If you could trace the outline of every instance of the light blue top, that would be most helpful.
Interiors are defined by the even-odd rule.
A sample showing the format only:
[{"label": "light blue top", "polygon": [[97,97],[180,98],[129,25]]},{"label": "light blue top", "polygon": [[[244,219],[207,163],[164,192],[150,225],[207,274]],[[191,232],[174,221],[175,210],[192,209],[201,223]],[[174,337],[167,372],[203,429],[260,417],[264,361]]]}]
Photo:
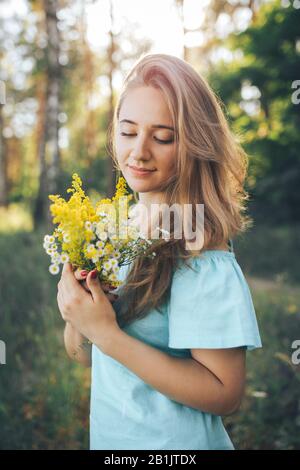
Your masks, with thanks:
[{"label": "light blue top", "polygon": [[[130,335],[168,354],[179,357],[191,357],[190,348],[228,348],[244,346],[249,350],[262,347],[256,316],[249,287],[233,251],[208,250],[190,262],[194,270],[182,265],[174,274],[171,289],[170,300],[163,308],[163,315],[153,308],[145,318],[136,320],[122,329]],[[92,370],[90,413],[90,449],[119,450],[176,450],[235,449],[224,427],[220,416],[204,412],[182,404],[171,399],[146,383],[130,370],[92,345]],[[120,271],[120,277],[124,280],[129,266],[123,266]],[[113,304],[118,315],[119,300]]]}]

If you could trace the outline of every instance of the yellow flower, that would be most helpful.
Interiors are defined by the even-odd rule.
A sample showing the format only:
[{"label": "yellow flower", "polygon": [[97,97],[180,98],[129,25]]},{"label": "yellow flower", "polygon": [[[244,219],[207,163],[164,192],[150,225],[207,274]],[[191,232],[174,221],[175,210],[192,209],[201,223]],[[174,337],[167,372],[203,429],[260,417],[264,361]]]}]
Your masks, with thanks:
[{"label": "yellow flower", "polygon": [[[128,259],[133,259],[144,251],[145,240],[138,238],[138,234],[132,229],[128,232],[128,221],[129,203],[133,196],[128,194],[125,178],[120,177],[116,186],[116,192],[112,199],[106,198],[102,199],[94,206],[82,188],[82,182],[78,174],[74,173],[72,177],[72,186],[67,189],[67,193],[72,193],[68,201],[58,195],[48,195],[51,201],[50,210],[54,222],[57,226],[52,235],[45,235],[42,246],[51,257],[52,263],[49,269],[52,274],[56,274],[59,270],[59,264],[69,261],[75,267],[89,269],[96,267],[100,273],[101,280],[107,281],[110,275],[114,275],[110,280],[115,287],[123,283],[115,278],[120,266]],[[135,243],[131,244],[133,239]]]}]

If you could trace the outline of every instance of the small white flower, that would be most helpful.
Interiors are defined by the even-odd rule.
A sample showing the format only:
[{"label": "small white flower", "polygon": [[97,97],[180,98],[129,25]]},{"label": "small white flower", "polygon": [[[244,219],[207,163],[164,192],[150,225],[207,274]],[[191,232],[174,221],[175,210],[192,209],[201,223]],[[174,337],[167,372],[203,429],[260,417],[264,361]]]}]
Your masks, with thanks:
[{"label": "small white flower", "polygon": [[67,253],[63,252],[63,254],[62,252],[60,256],[60,260],[62,263],[66,263],[69,262],[69,255]]},{"label": "small white flower", "polygon": [[49,269],[50,273],[54,275],[58,273],[59,271],[59,266],[56,264],[51,264],[49,267]]},{"label": "small white flower", "polygon": [[48,242],[52,244],[55,242],[55,238],[52,234],[51,236],[49,236]]},{"label": "small white flower", "polygon": [[91,244],[89,244],[86,249],[89,254],[91,252],[95,249],[95,245]]},{"label": "small white flower", "polygon": [[119,273],[120,269],[118,266],[113,266],[112,269],[115,274]]},{"label": "small white flower", "polygon": [[53,253],[51,257],[51,261],[55,263],[55,264],[59,264],[61,260],[61,256],[60,255],[57,251]]},{"label": "small white flower", "polygon": [[96,256],[92,258],[92,261],[95,263],[99,261],[99,256]]},{"label": "small white flower", "polygon": [[54,253],[52,249],[52,247],[51,249],[50,247],[46,249],[46,253],[49,255],[52,255]]},{"label": "small white flower", "polygon": [[103,257],[105,254],[104,249],[100,248],[99,247],[97,254],[98,252],[98,256],[100,257]]},{"label": "small white flower", "polygon": [[91,230],[92,228],[92,223],[90,221],[86,221],[85,224],[85,228]]},{"label": "small white flower", "polygon": [[105,270],[109,271],[111,268],[111,263],[109,259],[108,261],[104,262],[103,266]]},{"label": "small white flower", "polygon": [[114,242],[114,241],[118,241],[118,236],[115,234],[114,234],[110,236],[110,240]]},{"label": "small white flower", "polygon": [[63,235],[63,241],[66,243],[70,242],[70,238],[69,234],[65,233]]},{"label": "small white flower", "polygon": [[49,240],[50,236],[49,235],[45,235],[44,238],[44,242],[49,243]]},{"label": "small white flower", "polygon": [[100,249],[104,248],[104,242],[102,241],[97,241],[96,246],[98,246],[96,247]]},{"label": "small white flower", "polygon": [[116,274],[113,273],[109,275],[109,280],[114,281],[118,280],[117,279],[117,278]]},{"label": "small white flower", "polygon": [[117,259],[119,259],[121,257],[121,253],[118,251],[114,251],[113,253],[113,257]]},{"label": "small white flower", "polygon": [[47,249],[48,248],[52,245],[48,242],[44,242],[43,245],[43,247],[46,251]]}]

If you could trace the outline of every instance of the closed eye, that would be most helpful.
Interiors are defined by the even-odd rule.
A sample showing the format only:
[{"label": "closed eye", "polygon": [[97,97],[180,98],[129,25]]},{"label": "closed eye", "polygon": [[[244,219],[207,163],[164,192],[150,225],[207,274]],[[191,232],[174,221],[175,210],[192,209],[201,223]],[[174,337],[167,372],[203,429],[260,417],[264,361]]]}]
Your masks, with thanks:
[{"label": "closed eye", "polygon": [[[163,140],[159,139],[156,137],[153,138],[158,142],[162,144],[169,144],[174,142],[174,139],[167,140]],[[122,136],[133,137],[137,135],[135,134],[129,134],[122,132],[121,133]]]}]

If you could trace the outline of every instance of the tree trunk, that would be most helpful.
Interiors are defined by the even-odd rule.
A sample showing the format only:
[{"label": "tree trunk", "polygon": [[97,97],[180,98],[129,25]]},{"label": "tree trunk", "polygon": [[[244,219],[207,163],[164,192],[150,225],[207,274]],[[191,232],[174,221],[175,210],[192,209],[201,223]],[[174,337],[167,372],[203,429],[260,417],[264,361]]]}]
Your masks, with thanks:
[{"label": "tree trunk", "polygon": [[[188,31],[185,26],[184,15],[184,0],[175,0],[175,3],[178,9],[179,15],[181,21],[183,33],[183,39],[185,42],[186,35]],[[184,41],[183,46],[183,60],[188,61],[188,48]]]},{"label": "tree trunk", "polygon": [[42,129],[38,151],[38,155],[40,171],[39,180],[39,188],[34,215],[34,220],[35,226],[45,222],[51,224],[51,215],[49,211],[49,203],[48,194],[53,194],[57,192],[57,183],[60,167],[60,160],[58,140],[59,126],[58,116],[59,112],[60,82],[61,68],[59,62],[59,31],[57,25],[57,18],[58,0],[43,0],[43,3],[48,41],[46,52],[46,60],[47,64],[46,69],[46,95],[44,115],[44,119],[42,119]]},{"label": "tree trunk", "polygon": [[[112,0],[110,0],[110,16],[111,20],[110,37],[110,44],[108,52],[109,72],[108,76],[109,80],[110,93],[109,104],[108,121],[110,124],[113,118],[114,106],[113,80],[113,76],[116,65],[114,60],[113,55],[116,49],[114,35],[112,31],[114,18],[113,17],[113,9]],[[109,157],[107,161],[107,197],[111,198],[114,194],[115,190],[116,176],[116,171],[115,171],[112,159]]]},{"label": "tree trunk", "polygon": [[3,136],[3,115],[2,111],[4,105],[3,106],[0,102],[0,206],[7,206],[8,204],[8,192],[7,177],[6,156],[6,151],[5,142]]}]

